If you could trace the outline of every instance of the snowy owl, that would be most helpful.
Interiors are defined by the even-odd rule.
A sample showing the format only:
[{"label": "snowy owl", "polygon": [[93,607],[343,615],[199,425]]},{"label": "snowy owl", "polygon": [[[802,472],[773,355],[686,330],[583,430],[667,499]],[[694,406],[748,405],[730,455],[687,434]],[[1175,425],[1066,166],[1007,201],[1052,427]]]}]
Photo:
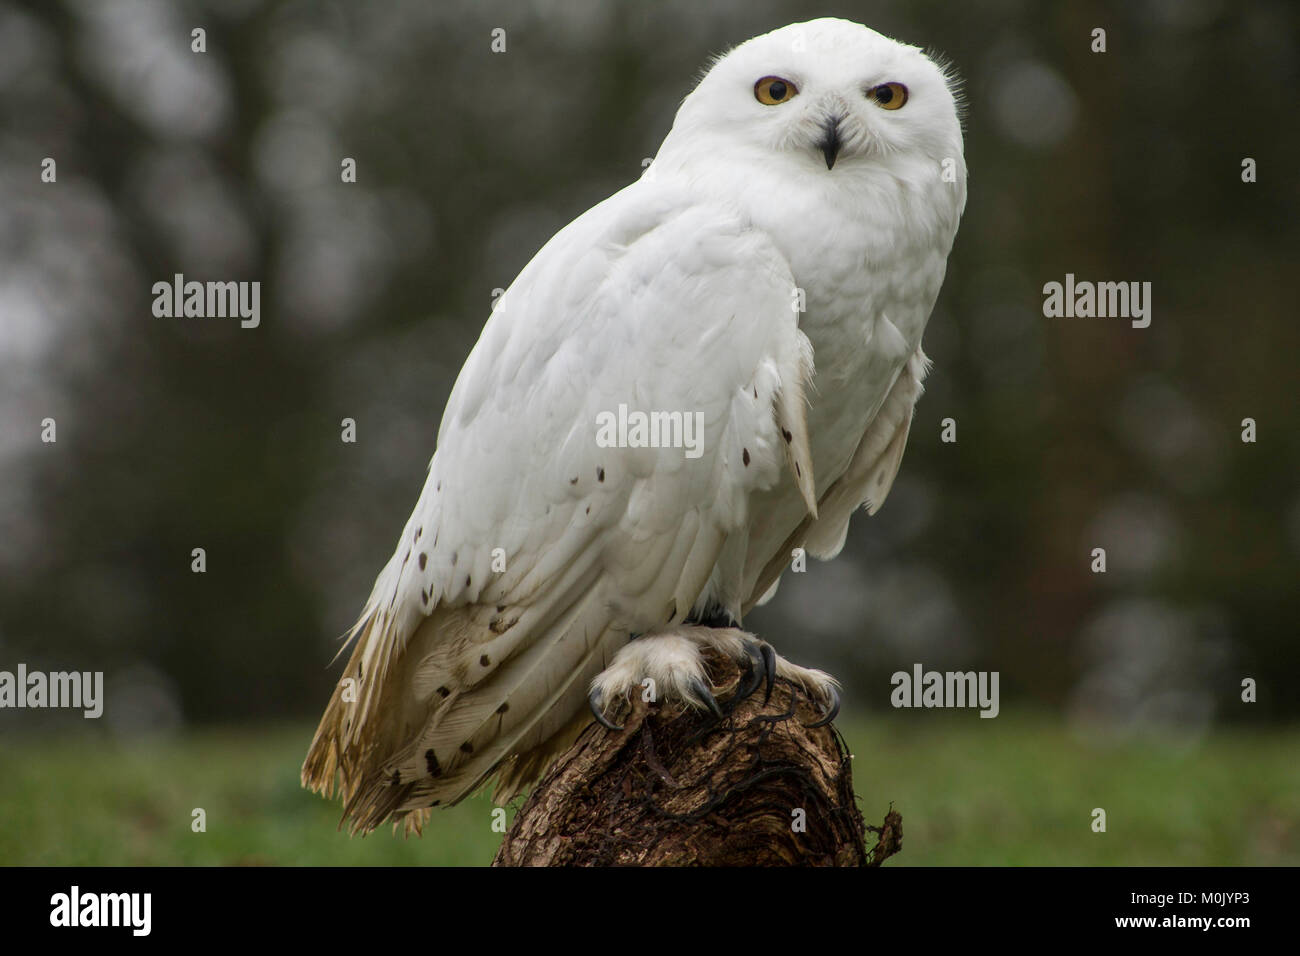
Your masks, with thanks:
[{"label": "snowy owl", "polygon": [[659,700],[718,711],[700,651],[732,655],[750,676],[745,693],[778,675],[802,685],[829,721],[840,702],[832,677],[788,663],[740,626],[747,610],[771,597],[796,551],[828,560],[842,549],[854,510],[880,508],[898,471],[928,362],[920,341],[942,282],[966,196],[962,134],[953,82],[945,69],[920,51],[853,22],[821,18],[751,39],[717,59],[684,103],[643,177],[578,217],[545,244],[499,300],[449,395],[423,491],[352,632],[353,650],[303,764],[303,783],[328,795],[338,786],[355,832],[391,819],[417,831],[432,806],[455,804],[495,776],[495,800],[505,802],[537,778],[594,718],[614,728],[611,705],[652,679]]}]

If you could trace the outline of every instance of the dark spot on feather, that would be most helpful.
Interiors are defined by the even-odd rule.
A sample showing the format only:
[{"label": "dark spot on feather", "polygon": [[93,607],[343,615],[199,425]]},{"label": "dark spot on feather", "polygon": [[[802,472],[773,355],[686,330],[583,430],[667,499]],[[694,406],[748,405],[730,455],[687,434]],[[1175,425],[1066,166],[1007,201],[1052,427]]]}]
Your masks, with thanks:
[{"label": "dark spot on feather", "polygon": [[782,428],[782,432],[783,436],[786,442],[789,443],[792,441],[792,433],[787,429]]},{"label": "dark spot on feather", "polygon": [[421,552],[418,558],[418,565],[420,570],[425,570],[427,562],[427,552]]},{"label": "dark spot on feather", "polygon": [[750,455],[747,449],[743,449],[743,462],[744,466],[748,467],[750,463]]},{"label": "dark spot on feather", "polygon": [[507,622],[504,618],[497,617],[490,620],[489,627],[492,632],[499,635],[504,633],[514,626],[518,622],[518,618]]},{"label": "dark spot on feather", "polygon": [[436,529],[433,545],[436,548],[438,541],[439,533]]},{"label": "dark spot on feather", "polygon": [[441,686],[436,690],[444,699],[448,697],[450,693],[449,689],[445,686]]},{"label": "dark spot on feather", "polygon": [[473,747],[470,742],[466,741],[460,745],[460,750],[464,753],[469,754],[473,754]]},{"label": "dark spot on feather", "polygon": [[456,565],[458,558],[458,552],[453,551],[451,562],[452,566]]},{"label": "dark spot on feather", "polygon": [[589,515],[591,508],[589,504],[587,507],[586,505],[585,513]]},{"label": "dark spot on feather", "polygon": [[508,711],[509,707],[508,702],[503,702],[496,712],[499,714],[504,714]]},{"label": "dark spot on feather", "polygon": [[390,785],[394,787],[399,786],[401,781],[400,776],[400,772],[394,769]]},{"label": "dark spot on feather", "polygon": [[422,604],[428,604],[429,598],[427,591],[422,589],[421,596]]},{"label": "dark spot on feather", "polygon": [[441,776],[441,769],[433,749],[428,749],[425,753],[426,764],[430,776],[435,778]]},{"label": "dark spot on feather", "polygon": [[599,482],[603,482],[605,478],[605,472],[603,467],[598,467],[597,472],[597,477]]},{"label": "dark spot on feather", "polygon": [[466,587],[468,588],[471,586],[472,580],[471,576],[467,574],[466,581]]},{"label": "dark spot on feather", "polygon": [[572,485],[576,485],[578,481],[578,476],[574,476],[576,477],[571,478],[569,482]]},{"label": "dark spot on feather", "polygon": [[753,390],[753,395],[756,400],[758,398],[756,386]]},{"label": "dark spot on feather", "polygon": [[507,607],[501,604],[497,604],[496,609],[497,613],[503,613]]},{"label": "dark spot on feather", "polygon": [[441,488],[441,481],[439,480],[436,484],[436,491],[440,492]]},{"label": "dark spot on feather", "polygon": [[480,665],[484,667],[488,667],[491,663],[490,658],[486,653],[480,657]]},{"label": "dark spot on feather", "polygon": [[418,541],[422,534],[422,527],[418,527],[415,536],[415,541]]},{"label": "dark spot on feather", "polygon": [[801,468],[798,462],[796,462],[795,466],[796,473],[800,478],[802,474],[801,472]]}]

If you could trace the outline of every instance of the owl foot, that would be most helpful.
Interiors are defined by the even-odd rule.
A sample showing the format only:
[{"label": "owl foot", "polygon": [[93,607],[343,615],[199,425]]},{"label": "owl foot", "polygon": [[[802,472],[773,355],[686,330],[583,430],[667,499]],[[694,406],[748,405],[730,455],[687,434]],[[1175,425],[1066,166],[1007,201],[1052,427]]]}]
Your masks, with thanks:
[{"label": "owl foot", "polygon": [[728,711],[766,684],[764,703],[768,702],[777,676],[802,689],[823,710],[824,718],[808,726],[814,727],[828,725],[839,712],[840,700],[837,682],[827,673],[794,665],[777,655],[770,645],[737,628],[718,628],[686,625],[668,633],[647,635],[634,639],[617,652],[609,667],[593,680],[588,700],[596,720],[609,730],[623,730],[604,714],[609,704],[639,691],[646,702],[667,701],[710,712],[720,720],[724,715],[709,681],[702,651],[707,649],[737,661],[742,671],[741,680],[727,704]]}]

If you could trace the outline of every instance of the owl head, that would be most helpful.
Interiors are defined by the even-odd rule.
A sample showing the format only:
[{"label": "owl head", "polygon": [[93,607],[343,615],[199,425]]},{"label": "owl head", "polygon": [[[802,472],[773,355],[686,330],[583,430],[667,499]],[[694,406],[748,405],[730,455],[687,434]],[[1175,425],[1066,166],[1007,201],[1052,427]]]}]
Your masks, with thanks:
[{"label": "owl head", "polygon": [[844,177],[919,159],[938,168],[945,159],[962,164],[962,136],[957,88],[953,73],[916,47],[899,43],[863,25],[840,19],[827,18],[787,26],[747,41],[716,59],[693,92],[684,101],[659,157],[681,165],[725,159],[743,163],[779,163],[793,173]]}]

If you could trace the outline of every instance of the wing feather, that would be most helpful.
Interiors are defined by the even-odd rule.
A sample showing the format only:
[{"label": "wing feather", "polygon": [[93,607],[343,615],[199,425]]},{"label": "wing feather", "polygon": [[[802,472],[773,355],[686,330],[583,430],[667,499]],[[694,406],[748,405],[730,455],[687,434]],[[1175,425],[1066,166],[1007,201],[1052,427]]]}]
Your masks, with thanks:
[{"label": "wing feather", "polygon": [[843,547],[852,513],[865,504],[869,514],[875,514],[887,497],[901,464],[916,403],[923,391],[923,382],[929,368],[929,361],[919,346],[898,375],[858,444],[848,469],[825,489],[816,515],[810,513],[789,535],[781,548],[767,558],[744,603],[744,612],[771,599],[778,587],[780,576],[789,565],[791,551],[801,546],[818,558],[832,559]]}]

